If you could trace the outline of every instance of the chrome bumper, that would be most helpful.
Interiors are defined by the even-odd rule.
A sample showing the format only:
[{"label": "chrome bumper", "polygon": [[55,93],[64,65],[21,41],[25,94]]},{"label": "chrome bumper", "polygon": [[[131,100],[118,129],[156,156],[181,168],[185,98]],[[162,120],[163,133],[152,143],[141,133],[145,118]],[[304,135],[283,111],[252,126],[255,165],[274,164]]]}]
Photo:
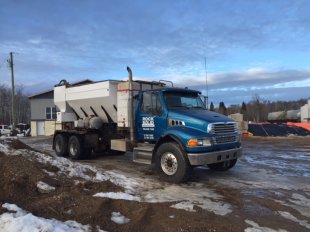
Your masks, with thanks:
[{"label": "chrome bumper", "polygon": [[239,148],[237,148],[228,150],[212,152],[204,153],[188,153],[188,158],[191,165],[204,165],[226,161],[236,159],[242,156],[242,147]]}]

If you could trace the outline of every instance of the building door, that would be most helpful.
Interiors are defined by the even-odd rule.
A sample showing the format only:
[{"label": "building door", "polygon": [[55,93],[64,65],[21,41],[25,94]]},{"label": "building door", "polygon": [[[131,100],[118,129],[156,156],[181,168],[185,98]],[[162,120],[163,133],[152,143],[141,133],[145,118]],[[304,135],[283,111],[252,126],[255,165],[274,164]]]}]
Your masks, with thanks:
[{"label": "building door", "polygon": [[37,121],[37,136],[41,135],[45,135],[45,125],[44,127],[45,123],[44,121]]}]

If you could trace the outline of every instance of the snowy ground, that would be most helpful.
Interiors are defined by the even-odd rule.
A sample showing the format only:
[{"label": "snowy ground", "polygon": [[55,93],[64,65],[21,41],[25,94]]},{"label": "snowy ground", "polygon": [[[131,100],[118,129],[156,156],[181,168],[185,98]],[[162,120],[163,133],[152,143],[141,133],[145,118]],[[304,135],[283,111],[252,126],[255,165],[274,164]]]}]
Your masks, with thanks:
[{"label": "snowy ground", "polygon": [[[23,138],[22,141],[40,151],[49,153],[53,156],[44,155],[40,152],[27,152],[23,150],[10,150],[4,142],[0,143],[0,151],[9,155],[20,155],[28,159],[50,164],[59,168],[57,173],[45,170],[50,176],[62,174],[72,177],[77,177],[96,182],[109,180],[114,184],[123,188],[121,192],[104,191],[93,194],[94,198],[114,199],[147,203],[165,203],[172,209],[188,212],[194,218],[203,212],[207,212],[207,215],[213,218],[215,231],[221,231],[220,223],[235,223],[239,231],[241,227],[246,231],[310,231],[310,138],[271,138],[267,139],[257,138],[246,139],[243,144],[244,150],[244,155],[238,162],[234,169],[224,173],[214,172],[205,167],[196,168],[189,183],[178,185],[162,182],[150,167],[129,162],[130,154],[123,156],[97,156],[92,159],[78,162],[72,162],[66,159],[55,157],[51,147],[51,138],[40,138]],[[5,218],[24,220],[25,215],[30,215],[10,205],[5,204],[1,207],[13,207],[15,212],[11,212],[1,215],[0,222]],[[123,216],[121,212],[115,211],[110,216],[112,221],[121,224],[128,224],[133,223],[130,217]],[[73,226],[77,230],[87,230],[87,225],[83,225],[76,222],[72,224],[64,222],[62,226]],[[44,188],[53,192],[53,186],[37,183]],[[171,220],[175,220],[179,216],[175,213],[166,216]],[[193,223],[199,223],[192,219]]]}]

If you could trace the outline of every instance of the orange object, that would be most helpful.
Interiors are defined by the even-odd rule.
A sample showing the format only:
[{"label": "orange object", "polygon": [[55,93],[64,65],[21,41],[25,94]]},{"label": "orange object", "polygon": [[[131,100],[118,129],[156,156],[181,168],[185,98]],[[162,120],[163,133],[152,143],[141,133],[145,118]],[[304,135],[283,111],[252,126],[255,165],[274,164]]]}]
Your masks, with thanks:
[{"label": "orange object", "polygon": [[252,133],[247,131],[248,132],[243,132],[242,135],[242,137],[249,137],[254,135]]},{"label": "orange object", "polygon": [[294,126],[306,129],[306,130],[310,131],[310,123],[298,123],[288,122],[287,125],[290,126]]},{"label": "orange object", "polygon": [[192,147],[198,146],[198,140],[196,139],[190,139],[189,141],[188,139],[187,146]]}]

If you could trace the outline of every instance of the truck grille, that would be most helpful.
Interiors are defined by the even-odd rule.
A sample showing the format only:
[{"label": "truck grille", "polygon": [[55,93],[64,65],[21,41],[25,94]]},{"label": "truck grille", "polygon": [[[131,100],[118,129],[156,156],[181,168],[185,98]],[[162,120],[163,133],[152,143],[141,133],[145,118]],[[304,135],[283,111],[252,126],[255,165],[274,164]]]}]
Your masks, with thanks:
[{"label": "truck grille", "polygon": [[220,134],[233,133],[237,132],[237,128],[236,123],[232,122],[230,123],[213,123],[209,124],[208,129],[208,133],[219,135]]},{"label": "truck grille", "polygon": [[235,136],[222,136],[220,137],[216,137],[215,140],[216,144],[220,144],[229,143],[237,142],[237,137]]}]

